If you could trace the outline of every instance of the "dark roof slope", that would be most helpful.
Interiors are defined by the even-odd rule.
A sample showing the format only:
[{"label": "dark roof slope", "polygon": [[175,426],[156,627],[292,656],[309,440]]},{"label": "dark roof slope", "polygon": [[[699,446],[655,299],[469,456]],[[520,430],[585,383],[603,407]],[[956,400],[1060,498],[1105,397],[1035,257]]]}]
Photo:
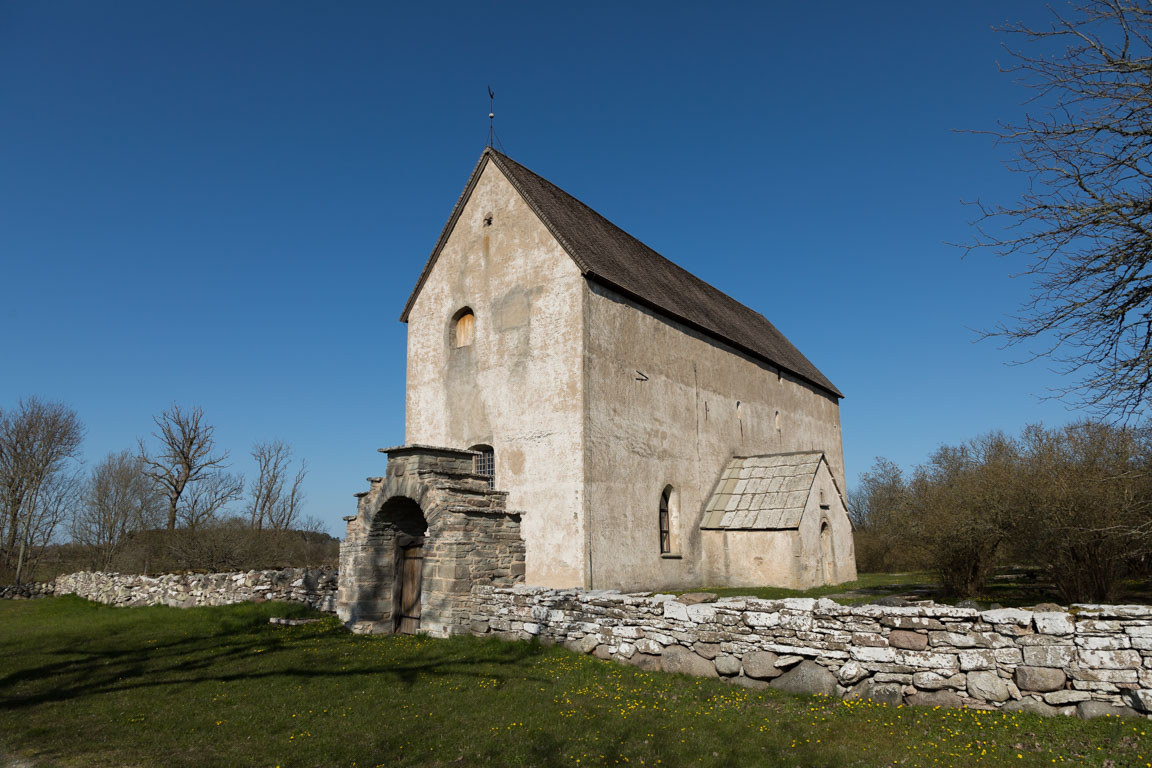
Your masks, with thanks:
[{"label": "dark roof slope", "polygon": [[413,304],[484,166],[490,160],[501,170],[585,275],[655,310],[745,352],[773,364],[838,397],[843,397],[833,384],[763,316],[671,262],[557,186],[493,149],[486,148],[447,224],[400,318],[405,322]]}]

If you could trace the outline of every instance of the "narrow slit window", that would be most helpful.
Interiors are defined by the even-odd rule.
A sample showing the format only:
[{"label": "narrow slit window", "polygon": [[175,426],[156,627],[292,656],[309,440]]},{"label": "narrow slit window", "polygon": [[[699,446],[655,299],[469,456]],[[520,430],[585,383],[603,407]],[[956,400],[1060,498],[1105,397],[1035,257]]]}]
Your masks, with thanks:
[{"label": "narrow slit window", "polygon": [[671,536],[669,514],[669,495],[666,489],[661,497],[659,511],[660,552],[663,554],[671,552]]}]

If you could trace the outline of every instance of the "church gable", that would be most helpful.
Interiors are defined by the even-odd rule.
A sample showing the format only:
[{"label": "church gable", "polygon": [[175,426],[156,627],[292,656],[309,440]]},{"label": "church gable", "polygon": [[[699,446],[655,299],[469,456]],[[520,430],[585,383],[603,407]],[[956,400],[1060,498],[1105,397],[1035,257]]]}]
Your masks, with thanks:
[{"label": "church gable", "polygon": [[749,530],[774,530],[799,528],[821,464],[826,462],[823,452],[811,451],[759,456],[735,457],[727,465],[716,488],[706,506],[701,527],[705,529]]},{"label": "church gable", "polygon": [[[578,276],[579,272],[550,231],[527,204],[504,173],[484,155],[475,168],[413,290],[400,319],[407,323],[420,311],[417,306],[430,304],[426,292],[441,293],[447,288],[453,294],[490,292],[482,283],[492,280],[514,280],[529,287],[537,275]],[[431,303],[438,304],[442,300],[438,295]]]},{"label": "church gable", "polygon": [[490,147],[486,148],[425,267],[400,319],[405,322],[481,173],[492,164],[498,168],[587,279],[594,280],[673,319],[796,376],[836,399],[843,395],[768,319],[673,263],[560,188]]}]

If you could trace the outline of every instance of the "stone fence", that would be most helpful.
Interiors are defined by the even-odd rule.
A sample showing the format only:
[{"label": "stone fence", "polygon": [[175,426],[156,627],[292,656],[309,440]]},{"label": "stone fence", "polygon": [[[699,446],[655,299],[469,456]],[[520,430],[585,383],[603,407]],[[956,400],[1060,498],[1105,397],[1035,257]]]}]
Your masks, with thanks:
[{"label": "stone fence", "polygon": [[57,577],[54,581],[21,586],[0,588],[0,598],[18,598],[49,597],[54,595],[75,594],[90,600],[120,606],[167,605],[177,607],[188,607],[229,604],[250,601],[279,600],[305,603],[316,610],[335,612],[338,577],[335,569],[288,568],[276,570],[205,574],[170,574],[153,577],[100,572],[80,572]]},{"label": "stone fence", "polygon": [[900,608],[872,604],[845,606],[828,599],[793,598],[772,601],[748,598],[715,599],[712,595],[623,594],[610,591],[550,590],[519,585],[512,587],[475,586],[471,632],[513,639],[535,638],[647,669],[716,677],[751,688],[773,687],[790,691],[901,704],[998,709],[1039,714],[1145,716],[1152,711],[1152,606],[1075,605],[1069,611],[1005,609],[981,611],[919,601]]}]

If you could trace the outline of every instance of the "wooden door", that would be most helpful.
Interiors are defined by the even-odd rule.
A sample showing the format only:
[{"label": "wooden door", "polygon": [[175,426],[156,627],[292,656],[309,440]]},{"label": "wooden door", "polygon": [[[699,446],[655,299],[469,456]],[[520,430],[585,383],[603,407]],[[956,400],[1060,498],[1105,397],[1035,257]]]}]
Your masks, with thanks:
[{"label": "wooden door", "polygon": [[420,627],[423,554],[423,542],[419,541],[400,548],[397,566],[399,587],[396,591],[398,601],[394,608],[396,623],[395,632],[406,634],[415,634]]}]

